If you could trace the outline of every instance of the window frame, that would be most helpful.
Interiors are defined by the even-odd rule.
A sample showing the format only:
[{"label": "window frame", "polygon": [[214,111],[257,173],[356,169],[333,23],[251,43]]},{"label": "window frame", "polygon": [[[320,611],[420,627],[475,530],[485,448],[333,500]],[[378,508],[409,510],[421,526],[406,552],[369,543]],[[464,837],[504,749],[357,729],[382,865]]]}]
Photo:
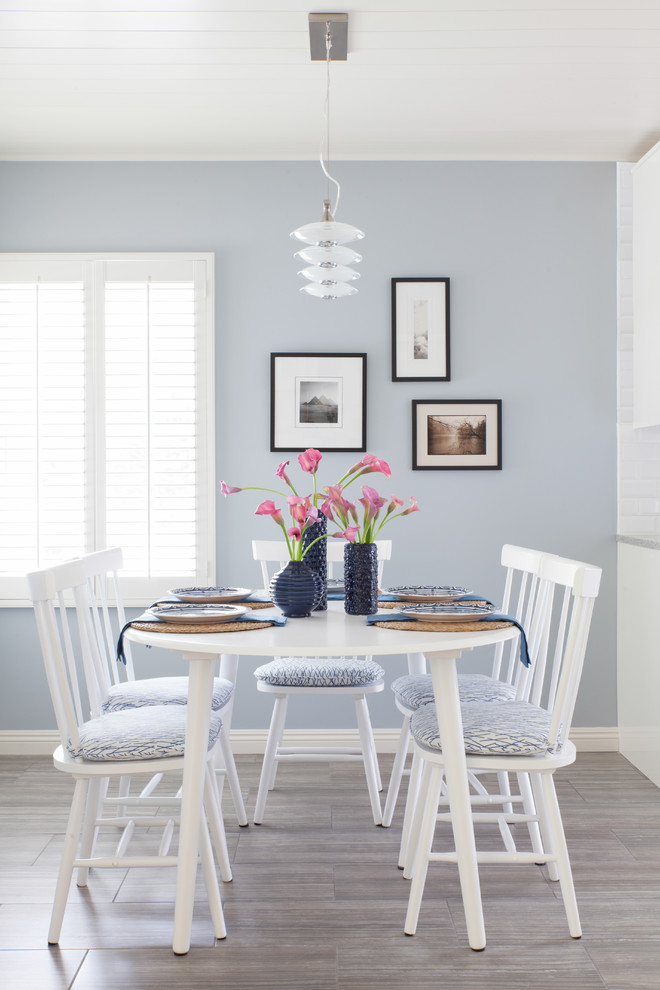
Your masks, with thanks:
[{"label": "window frame", "polygon": [[[214,585],[216,569],[215,456],[215,381],[214,252],[0,252],[0,275],[4,262],[54,266],[59,263],[77,263],[82,265],[82,279],[85,293],[86,385],[85,428],[93,439],[88,446],[86,481],[89,491],[90,520],[87,527],[88,553],[102,548],[105,513],[105,356],[104,288],[106,283],[106,262],[157,263],[161,262],[192,263],[195,298],[196,380],[197,389],[196,446],[197,455],[196,494],[198,509],[196,534],[197,548],[197,573],[191,583],[202,585]],[[124,578],[121,582],[122,594],[126,606],[142,606],[180,581],[175,575],[152,577],[146,576]],[[0,579],[0,608],[32,606],[27,594],[27,583],[21,575],[2,575]],[[10,580],[18,592],[10,596],[4,592]]]}]

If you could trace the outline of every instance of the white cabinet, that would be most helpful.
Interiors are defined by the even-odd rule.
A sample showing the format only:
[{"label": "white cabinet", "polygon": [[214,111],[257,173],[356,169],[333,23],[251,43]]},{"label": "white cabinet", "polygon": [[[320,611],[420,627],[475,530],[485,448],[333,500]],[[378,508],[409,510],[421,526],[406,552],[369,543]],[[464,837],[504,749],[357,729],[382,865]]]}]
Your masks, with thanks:
[{"label": "white cabinet", "polygon": [[660,623],[658,613],[658,602],[660,595],[660,548],[656,549],[618,542],[618,715],[620,752],[635,766],[660,787]]},{"label": "white cabinet", "polygon": [[633,192],[633,249],[634,375],[634,427],[656,426],[660,424],[660,142],[640,160],[632,170]]}]

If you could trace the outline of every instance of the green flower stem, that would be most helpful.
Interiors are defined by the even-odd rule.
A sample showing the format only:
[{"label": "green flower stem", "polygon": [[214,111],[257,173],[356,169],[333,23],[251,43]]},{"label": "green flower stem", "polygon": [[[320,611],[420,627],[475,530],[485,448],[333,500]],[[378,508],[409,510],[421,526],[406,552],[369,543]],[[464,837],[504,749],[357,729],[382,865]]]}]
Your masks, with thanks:
[{"label": "green flower stem", "polygon": [[390,514],[385,517],[380,524],[374,535],[376,536],[387,522],[400,516],[404,515],[404,511],[394,514]]},{"label": "green flower stem", "polygon": [[298,559],[292,555],[291,543],[289,537],[287,533],[285,524],[283,522],[278,524],[282,530],[286,541],[289,558],[293,560]]},{"label": "green flower stem", "polygon": [[[312,541],[305,549],[302,553],[300,557],[301,561],[305,555],[313,545],[323,539],[327,539],[330,534],[323,534]],[[299,545],[302,547],[302,537]]]}]

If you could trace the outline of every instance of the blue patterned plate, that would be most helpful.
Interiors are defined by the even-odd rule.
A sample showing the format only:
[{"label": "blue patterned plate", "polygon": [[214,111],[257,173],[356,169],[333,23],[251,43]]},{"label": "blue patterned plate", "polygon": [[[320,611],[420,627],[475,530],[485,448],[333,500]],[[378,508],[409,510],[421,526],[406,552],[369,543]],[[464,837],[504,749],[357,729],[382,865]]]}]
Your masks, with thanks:
[{"label": "blue patterned plate", "polygon": [[481,619],[496,612],[495,607],[490,605],[480,605],[473,602],[454,602],[445,604],[412,604],[402,605],[398,611],[412,618],[447,622],[472,621]]},{"label": "blue patterned plate", "polygon": [[397,586],[388,588],[386,593],[395,595],[403,601],[422,603],[439,603],[455,601],[464,595],[472,593],[470,589],[457,586],[447,586],[424,585],[420,586]]},{"label": "blue patterned plate", "polygon": [[166,604],[150,608],[148,612],[159,618],[170,622],[193,623],[207,623],[232,621],[251,611],[247,606],[232,605],[210,604],[206,606],[192,603],[182,603],[180,604]]},{"label": "blue patterned plate", "polygon": [[227,603],[244,599],[251,594],[251,589],[230,587],[188,587],[172,589],[167,593],[176,597],[183,602],[207,604],[212,603]]}]

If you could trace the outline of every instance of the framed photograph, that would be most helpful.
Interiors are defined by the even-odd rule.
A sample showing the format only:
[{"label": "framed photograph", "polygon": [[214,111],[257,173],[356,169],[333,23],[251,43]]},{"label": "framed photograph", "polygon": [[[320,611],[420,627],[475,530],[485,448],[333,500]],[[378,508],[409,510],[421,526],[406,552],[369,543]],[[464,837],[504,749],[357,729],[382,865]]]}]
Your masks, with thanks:
[{"label": "framed photograph", "polygon": [[480,469],[502,470],[502,457],[501,400],[412,400],[412,415],[413,470],[451,470]]},{"label": "framed photograph", "polygon": [[302,451],[310,447],[328,451],[366,451],[366,353],[339,354],[335,353],[271,353],[271,451]]},{"label": "framed photograph", "polygon": [[449,296],[449,278],[441,277],[423,278],[392,278],[392,381],[450,381]]}]

